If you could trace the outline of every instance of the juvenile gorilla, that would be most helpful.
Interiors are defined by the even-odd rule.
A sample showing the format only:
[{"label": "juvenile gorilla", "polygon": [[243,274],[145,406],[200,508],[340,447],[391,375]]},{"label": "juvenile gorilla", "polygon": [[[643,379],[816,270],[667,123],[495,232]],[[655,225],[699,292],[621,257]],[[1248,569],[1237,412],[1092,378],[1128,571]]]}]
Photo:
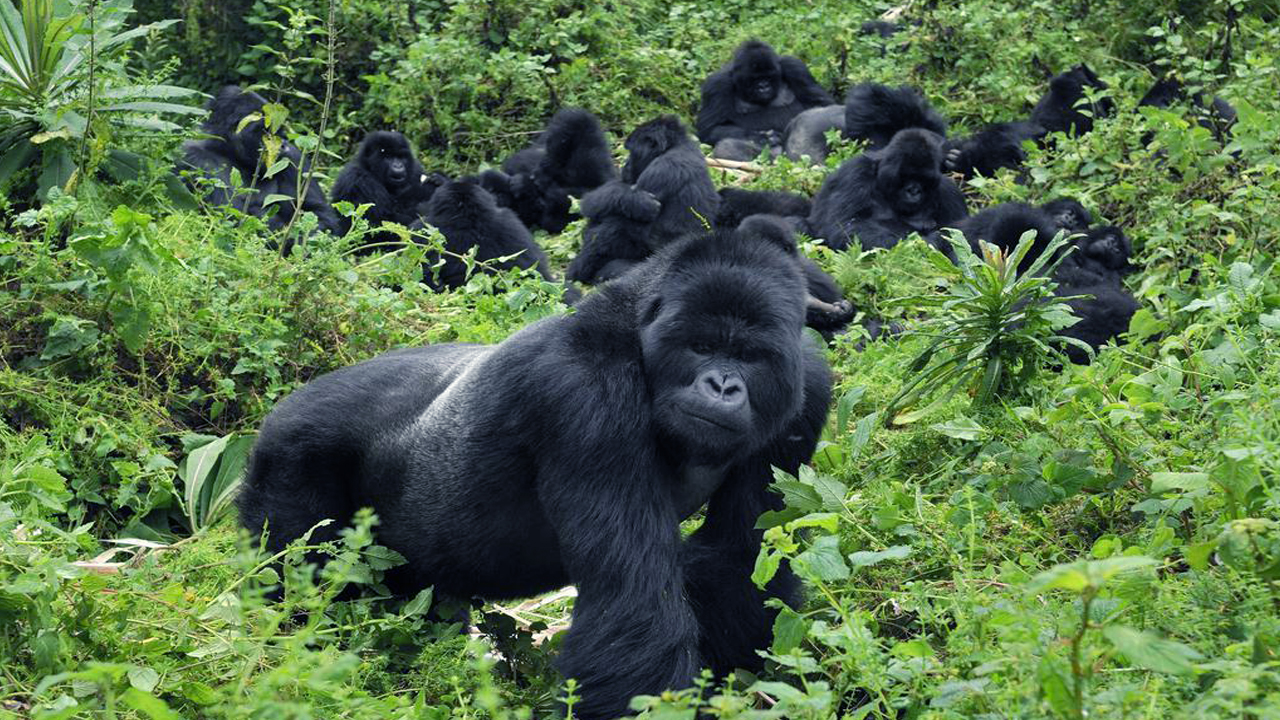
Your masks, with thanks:
[{"label": "juvenile gorilla", "polygon": [[566,275],[569,280],[588,285],[595,285],[617,277],[649,257],[654,252],[648,241],[649,229],[661,212],[662,206],[652,193],[646,192],[620,181],[615,181],[590,193],[582,200],[581,209],[588,222],[584,232],[581,248],[568,267]]},{"label": "juvenile gorilla", "polygon": [[882,149],[868,151],[846,162],[827,178],[815,199],[808,223],[811,236],[825,239],[828,245],[836,249],[845,249],[855,238],[863,249],[889,248],[912,232],[927,234],[944,225],[953,223],[968,215],[964,199],[955,183],[941,174],[941,142],[937,135],[926,130],[913,128],[901,131]]},{"label": "juvenile gorilla", "polygon": [[733,160],[752,160],[765,148],[781,150],[784,130],[793,118],[807,109],[833,104],[832,98],[816,81],[802,61],[792,56],[780,56],[767,44],[758,40],[750,40],[739,46],[732,62],[706,78],[701,89],[701,105],[696,124],[699,140],[713,147],[712,156]]},{"label": "juvenile gorilla", "polygon": [[[1032,111],[1030,122],[1047,133],[1062,132],[1071,135],[1080,135],[1091,131],[1095,121],[1111,116],[1114,111],[1114,103],[1109,96],[1100,94],[1109,88],[1086,64],[1080,64],[1052,78],[1047,92]],[[1086,100],[1085,88],[1090,88],[1102,97],[1094,101]]]},{"label": "juvenile gorilla", "polygon": [[[192,185],[192,189],[203,194],[204,202],[214,206],[231,206],[243,213],[266,218],[273,207],[276,211],[268,217],[267,224],[271,230],[278,231],[290,223],[298,206],[297,195],[309,167],[296,147],[282,137],[278,157],[290,161],[269,177],[263,155],[266,127],[260,118],[238,130],[241,121],[255,113],[260,113],[267,102],[258,94],[244,91],[236,86],[226,86],[209,103],[210,115],[202,125],[201,132],[214,137],[185,143],[178,170],[213,180],[210,184]],[[300,209],[316,214],[321,229],[339,235],[342,231],[341,221],[326,200],[317,182],[308,184]],[[232,187],[232,170],[238,172],[244,187],[237,190]],[[271,195],[285,196],[287,201],[267,201]]]},{"label": "juvenile gorilla", "polygon": [[[394,352],[316,379],[283,401],[263,422],[239,503],[241,522],[254,534],[267,530],[266,548],[276,552],[326,517],[339,521],[312,534],[312,541],[333,539],[358,507],[371,506],[379,515],[378,541],[404,554],[409,564],[393,570],[387,581],[405,595],[428,585],[447,597],[507,599],[535,595],[573,582],[579,593],[557,667],[581,684],[576,717],[594,720],[623,715],[631,696],[687,686],[703,665],[723,674],[736,667],[760,668],[757,650],[769,645],[775,612],[762,604],[772,595],[795,607],[800,583],[785,566],[762,593],[750,580],[762,533],[753,526],[762,512],[781,507],[780,497],[768,491],[773,466],[792,472],[813,453],[830,402],[831,378],[820,350],[802,333],[806,295],[795,249],[760,235],[722,231],[673,244],[633,272],[584,298],[574,314],[541,320],[495,346],[452,344]],[[696,532],[682,540],[680,522],[706,503],[706,520]]]},{"label": "juvenile gorilla", "polygon": [[617,178],[617,172],[606,136],[597,118],[586,110],[570,108],[559,111],[551,120],[536,142],[507,159],[500,170],[489,170],[481,175],[481,182],[498,200],[502,206],[512,208],[528,227],[544,229],[553,234],[561,232],[571,219],[570,196],[579,197]]},{"label": "juvenile gorilla", "polygon": [[[1224,144],[1230,139],[1231,129],[1237,118],[1237,111],[1228,101],[1214,94],[1206,105],[1204,93],[1194,92],[1188,97],[1186,89],[1180,81],[1172,77],[1166,77],[1157,81],[1139,102],[1139,107],[1147,106],[1165,109],[1181,104],[1189,103],[1199,125],[1210,131],[1219,142]],[[1149,133],[1144,139],[1144,144],[1151,142]]]},{"label": "juvenile gorilla", "polygon": [[905,85],[895,88],[876,83],[862,83],[853,87],[848,93],[845,106],[844,135],[850,139],[867,141],[869,150],[880,149],[889,144],[900,130],[915,128],[929,131],[941,138],[946,138],[947,122],[924,98],[915,88]]},{"label": "juvenile gorilla", "polygon": [[[356,155],[343,169],[336,180],[331,196],[334,202],[346,201],[354,205],[371,204],[364,217],[373,228],[384,222],[392,222],[408,227],[425,213],[427,203],[441,183],[425,176],[423,168],[415,157],[405,137],[399,132],[380,131],[368,134],[362,142]],[[368,242],[393,240],[395,236],[387,233],[371,235]],[[350,229],[350,220],[343,218],[344,233]]]},{"label": "juvenile gorilla", "polygon": [[755,191],[732,187],[719,189],[720,206],[713,223],[716,227],[735,228],[748,216],[761,214],[772,215],[792,221],[792,225],[800,224],[811,212],[813,203],[807,198],[798,194],[780,191]]},{"label": "juvenile gorilla", "polygon": [[[528,230],[509,209],[498,207],[492,195],[470,180],[448,182],[434,193],[427,207],[425,222],[439,230],[445,239],[445,254],[436,280],[430,268],[424,274],[424,280],[435,290],[461,287],[466,283],[467,271],[465,262],[454,255],[466,255],[474,246],[476,259],[487,263],[490,270],[505,270],[513,267],[534,268],[546,279],[553,281],[544,253],[534,242]],[[501,263],[496,260],[511,255],[517,256]],[[413,229],[422,229],[420,221],[413,224]]]}]

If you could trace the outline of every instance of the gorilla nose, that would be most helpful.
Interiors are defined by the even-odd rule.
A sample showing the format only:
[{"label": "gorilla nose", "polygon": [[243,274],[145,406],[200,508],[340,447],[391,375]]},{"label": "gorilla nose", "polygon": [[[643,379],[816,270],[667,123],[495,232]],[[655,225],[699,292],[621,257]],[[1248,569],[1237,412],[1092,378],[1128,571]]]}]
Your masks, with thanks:
[{"label": "gorilla nose", "polygon": [[745,401],[747,396],[745,384],[735,373],[728,373],[716,370],[711,370],[703,373],[697,380],[699,391],[708,399],[722,404],[728,408],[735,408],[742,405]]}]

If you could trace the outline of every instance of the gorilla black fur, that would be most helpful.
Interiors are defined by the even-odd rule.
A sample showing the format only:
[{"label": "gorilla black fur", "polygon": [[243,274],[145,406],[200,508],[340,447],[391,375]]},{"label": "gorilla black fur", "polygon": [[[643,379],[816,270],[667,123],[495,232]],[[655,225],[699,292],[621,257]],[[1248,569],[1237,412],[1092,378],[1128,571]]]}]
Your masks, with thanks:
[{"label": "gorilla black fur", "polygon": [[[1209,130],[1220,143],[1225,143],[1231,137],[1231,128],[1237,120],[1237,111],[1228,101],[1215,94],[1206,106],[1204,93],[1198,92],[1192,93],[1189,98],[1186,89],[1180,81],[1172,77],[1166,77],[1157,81],[1138,103],[1139,107],[1147,106],[1165,109],[1181,104],[1189,103],[1199,125]],[[1143,142],[1150,142],[1149,136]]]},{"label": "gorilla black fur", "polygon": [[781,149],[783,132],[793,117],[810,108],[833,104],[832,98],[816,81],[802,61],[792,56],[779,56],[768,44],[758,40],[749,40],[738,47],[732,62],[706,78],[701,89],[701,105],[696,124],[698,139],[714,148],[713,156],[736,160],[751,160],[765,147]]},{"label": "gorilla black fur", "polygon": [[[1022,202],[1009,202],[990,207],[951,225],[963,233],[973,253],[981,257],[980,240],[996,246],[1007,255],[1012,253],[1024,233],[1030,230],[1035,232],[1035,239],[1031,250],[1027,253],[1019,267],[1020,272],[1025,271],[1038,258],[1060,230],[1049,215],[1039,208]],[[932,244],[954,261],[950,244],[937,234],[930,240]]]},{"label": "gorilla black fur", "polygon": [[[427,208],[425,222],[438,229],[444,237],[446,254],[436,280],[430,268],[424,274],[424,281],[435,290],[461,287],[466,283],[467,269],[463,260],[453,255],[465,255],[474,247],[476,260],[487,263],[486,271],[506,270],[513,267],[534,268],[547,280],[553,280],[544,253],[534,242],[528,230],[511,210],[498,206],[492,195],[470,179],[448,182],[433,194]],[[512,255],[517,257],[501,262],[497,259]],[[415,229],[421,229],[421,222],[413,224]]]},{"label": "gorilla black fur", "polygon": [[894,88],[879,83],[862,83],[853,87],[846,96],[844,134],[850,139],[867,141],[869,149],[878,149],[888,145],[899,131],[910,128],[924,129],[945,139],[948,126],[944,118],[934,110],[916,89],[905,85]]},{"label": "gorilla black fur", "polygon": [[[771,596],[797,607],[800,583],[785,565],[763,592],[750,579],[762,534],[754,524],[763,511],[781,508],[781,497],[769,491],[773,465],[791,473],[810,458],[826,419],[832,380],[821,351],[802,331],[806,295],[795,248],[760,235],[722,231],[671,245],[642,266],[586,297],[573,314],[537,321],[496,346],[453,344],[398,351],[319,377],[281,402],[262,424],[239,503],[241,523],[254,534],[266,532],[265,548],[276,552],[326,517],[339,521],[313,533],[311,540],[331,540],[359,507],[370,506],[379,514],[378,541],[404,555],[409,564],[390,570],[387,582],[400,594],[433,585],[437,595],[502,599],[535,595],[573,582],[578,590],[570,629],[557,661],[561,673],[581,683],[575,717],[596,720],[625,714],[631,696],[687,686],[703,665],[719,673],[762,666],[757,651],[770,643],[775,612],[763,604]],[[679,523],[705,504],[707,518],[695,533],[682,539]]]},{"label": "gorilla black fur", "polygon": [[726,187],[719,190],[720,204],[713,224],[718,227],[736,229],[747,216],[761,214],[772,215],[799,220],[807,218],[812,208],[812,202],[802,195],[780,191],[756,191],[733,187]]},{"label": "gorilla black fur", "polygon": [[501,171],[489,170],[481,175],[481,182],[498,200],[500,205],[513,209],[528,227],[544,229],[553,234],[560,233],[572,218],[569,196],[579,197],[617,178],[617,171],[606,136],[597,118],[584,109],[568,108],[557,112],[533,144],[511,156],[503,163]]},{"label": "gorilla black fur", "polygon": [[[209,103],[210,114],[201,127],[202,132],[213,137],[183,144],[183,158],[177,169],[214,182],[197,186],[192,182],[192,189],[202,194],[203,200],[211,206],[231,206],[245,214],[265,217],[275,208],[267,221],[269,228],[276,232],[290,223],[299,204],[296,199],[309,168],[298,148],[282,137],[278,157],[290,162],[269,177],[263,155],[266,130],[263,120],[257,119],[238,130],[240,122],[255,112],[260,114],[267,101],[256,93],[243,91],[239,86],[226,86]],[[301,211],[314,213],[322,230],[337,234],[342,233],[342,223],[327,201],[318,183],[313,181],[307,187],[301,203]],[[239,173],[243,187],[237,190],[232,188],[232,170]],[[272,194],[287,197],[288,201],[265,202]]]},{"label": "gorilla black fur", "polygon": [[815,199],[808,223],[810,234],[823,239],[834,249],[845,249],[856,237],[863,249],[890,248],[911,232],[926,234],[945,224],[954,223],[968,215],[963,195],[953,181],[941,174],[941,142],[936,134],[923,129],[908,129],[900,132],[882,149],[868,151],[847,161],[827,178]]},{"label": "gorilla black fur", "polygon": [[[334,185],[331,195],[333,202],[347,201],[354,205],[371,204],[364,216],[373,228],[387,221],[408,227],[426,211],[426,204],[441,183],[436,178],[428,178],[402,133],[391,131],[379,131],[367,134],[353,159],[343,168]],[[391,240],[396,237],[387,233],[380,233],[369,237],[370,243]],[[343,218],[344,233],[350,229],[350,221]]]},{"label": "gorilla black fur", "polygon": [[[1114,111],[1114,102],[1102,92],[1109,88],[1086,64],[1080,64],[1052,78],[1047,92],[1032,111],[1030,122],[1047,133],[1062,132],[1071,135],[1080,135],[1091,131],[1095,121],[1111,116]],[[1085,88],[1091,88],[1101,97],[1093,102],[1086,101]]]},{"label": "gorilla black fur", "polygon": [[684,126],[674,115],[664,115],[638,126],[627,139],[625,145],[629,155],[622,171],[622,180],[645,192],[652,194],[662,206],[661,213],[650,229],[649,244],[658,248],[684,235],[703,231],[705,222],[714,218],[720,202],[701,151]]},{"label": "gorilla black fur", "polygon": [[785,154],[793,160],[799,160],[806,156],[815,164],[823,164],[829,152],[826,134],[829,130],[838,130],[844,133],[846,110],[844,105],[833,104],[807,110],[793,118],[785,130],[784,145]]},{"label": "gorilla black fur", "polygon": [[1025,141],[1032,140],[1038,141],[1046,134],[1043,128],[1031,122],[1018,121],[992,124],[964,138],[946,141],[945,168],[949,173],[957,173],[968,179],[979,175],[989,177],[994,176],[1000,168],[1020,168],[1025,163],[1026,155],[1023,145]]},{"label": "gorilla black fur", "polygon": [[567,279],[587,285],[595,285],[617,277],[648,257],[653,251],[648,242],[649,228],[660,214],[662,206],[652,194],[635,188],[621,181],[614,181],[590,193],[582,200],[581,209],[588,222],[584,232],[581,248],[570,264],[566,273]]},{"label": "gorilla black fur", "polygon": [[1081,233],[1086,231],[1093,222],[1092,214],[1078,201],[1071,198],[1064,197],[1055,199],[1044,204],[1040,208],[1058,228],[1066,230],[1070,233]]},{"label": "gorilla black fur", "polygon": [[[807,291],[805,325],[817,331],[829,340],[839,331],[843,329],[856,314],[852,304],[844,298],[842,291],[834,279],[809,257],[798,255]],[[741,232],[755,234],[771,239],[775,242],[792,244],[795,240],[794,219],[770,214],[756,214],[745,217],[737,227]]]}]

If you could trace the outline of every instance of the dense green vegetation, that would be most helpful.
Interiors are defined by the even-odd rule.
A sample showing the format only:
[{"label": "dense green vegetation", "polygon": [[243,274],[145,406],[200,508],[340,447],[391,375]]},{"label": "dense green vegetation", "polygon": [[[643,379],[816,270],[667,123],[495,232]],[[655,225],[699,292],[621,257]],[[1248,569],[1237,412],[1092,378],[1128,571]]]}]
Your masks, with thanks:
[{"label": "dense green vegetation", "polygon": [[[858,80],[916,84],[960,128],[1024,116],[1051,72],[1085,60],[1109,82],[1120,112],[1087,136],[1032,153],[1028,183],[1007,174],[967,185],[971,206],[1072,195],[1131,234],[1141,270],[1126,281],[1142,304],[1124,346],[1104,349],[1090,367],[1065,366],[1027,349],[1028,371],[992,388],[968,382],[902,395],[912,363],[965,309],[937,300],[973,290],[918,239],[866,256],[806,244],[867,314],[901,320],[909,333],[859,349],[856,335],[830,345],[838,399],[813,467],[777,483],[789,509],[769,519],[758,577],[787,557],[809,586],[805,612],[780,614],[766,674],[708,690],[636,700],[650,718],[694,718],[696,704],[714,716],[752,718],[1280,718],[1280,96],[1280,6],[1273,0],[910,3],[901,9],[913,25],[887,48],[857,28],[889,7],[878,2],[477,0],[234,0],[227,2],[0,0],[0,718],[494,718],[543,716],[566,691],[548,664],[572,601],[567,595],[476,611],[477,635],[428,620],[429,594],[406,600],[379,595],[379,577],[397,558],[375,544],[368,517],[332,551],[339,559],[316,581],[287,562],[288,600],[263,601],[281,575],[239,535],[226,503],[257,425],[277,400],[313,376],[396,347],[442,341],[495,342],[535,319],[564,310],[557,288],[532,275],[477,276],[463,291],[435,295],[419,284],[421,250],[355,257],[352,240],[318,236],[287,260],[266,248],[264,224],[193,212],[168,173],[177,147],[198,122],[196,91],[254,82],[290,110],[291,133],[329,181],[367,128],[403,129],[429,169],[454,174],[519,148],[557,106],[580,105],[599,113],[615,140],[658,111],[693,118],[699,81],[751,35],[806,59],[818,80],[838,94]],[[1236,104],[1241,117],[1226,148],[1180,111],[1134,110],[1137,99],[1165,69]],[[814,192],[827,171],[781,161],[755,173],[715,172],[717,183]],[[581,222],[539,241],[561,269],[579,246]],[[358,601],[334,600],[346,582],[370,586]]]}]

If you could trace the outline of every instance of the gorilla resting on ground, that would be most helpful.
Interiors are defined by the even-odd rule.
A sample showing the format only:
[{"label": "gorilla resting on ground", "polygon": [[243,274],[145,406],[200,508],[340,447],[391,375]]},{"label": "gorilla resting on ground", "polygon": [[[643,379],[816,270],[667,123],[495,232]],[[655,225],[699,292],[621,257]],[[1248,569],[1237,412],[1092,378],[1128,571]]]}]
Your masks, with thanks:
[{"label": "gorilla resting on ground", "polygon": [[813,164],[823,164],[829,152],[826,135],[829,130],[838,130],[844,133],[846,109],[844,105],[834,104],[810,109],[796,116],[788,125],[784,134],[784,151],[791,160],[799,160],[807,155]]},{"label": "gorilla resting on ground", "polygon": [[[261,112],[267,101],[256,93],[244,91],[237,86],[226,86],[209,103],[210,114],[201,127],[202,132],[213,137],[185,143],[179,169],[212,180],[210,184],[192,185],[192,190],[203,194],[204,202],[214,206],[232,206],[243,213],[263,217],[276,208],[266,222],[271,230],[278,231],[290,223],[299,204],[296,199],[309,168],[298,149],[281,136],[278,158],[290,161],[268,178],[264,152],[265,122],[259,118],[238,129],[242,121],[250,115]],[[336,234],[342,234],[341,220],[326,200],[318,183],[313,180],[307,187],[300,209],[316,215],[321,229]],[[238,172],[243,188],[232,188],[232,170]],[[286,196],[288,201],[266,201],[272,195]]]},{"label": "gorilla resting on ground", "polygon": [[750,40],[739,46],[732,62],[706,78],[701,89],[701,105],[696,124],[699,140],[713,147],[713,157],[744,161],[754,159],[763,148],[781,149],[784,131],[793,117],[810,108],[833,104],[832,98],[816,81],[802,61],[792,56],[780,56],[767,44],[758,40]]},{"label": "gorilla resting on ground", "polygon": [[[435,290],[461,287],[466,283],[467,265],[458,255],[465,255],[475,246],[475,260],[487,263],[486,271],[505,270],[513,267],[534,268],[547,280],[553,281],[544,253],[534,242],[528,230],[510,210],[498,206],[492,195],[471,180],[459,180],[447,183],[433,194],[428,204],[425,221],[439,230],[445,239],[445,254],[436,281],[430,268],[424,272],[424,281]],[[422,229],[422,222],[414,223],[414,229]],[[496,260],[512,255],[516,257],[500,262]]]},{"label": "gorilla resting on ground", "polygon": [[[701,666],[718,672],[762,666],[756,651],[769,645],[775,611],[763,605],[771,595],[797,607],[800,583],[785,565],[764,592],[750,580],[761,537],[754,524],[763,511],[781,508],[781,497],[769,491],[773,465],[791,473],[810,458],[825,422],[832,381],[821,352],[802,331],[806,295],[795,248],[762,235],[721,231],[672,244],[639,268],[584,298],[575,313],[537,321],[496,346],[452,344],[393,352],[318,378],[281,402],[262,424],[239,502],[241,523],[252,533],[267,531],[266,548],[275,553],[326,517],[339,521],[312,533],[312,541],[331,540],[359,507],[371,506],[379,515],[378,541],[404,555],[409,564],[390,570],[387,583],[403,595],[433,585],[438,596],[507,599],[536,595],[573,583],[579,589],[571,624],[556,664],[581,684],[576,717],[598,720],[625,714],[632,695],[688,686]],[[682,539],[679,523],[706,504],[706,520],[696,532]]]},{"label": "gorilla resting on ground", "polygon": [[720,202],[719,209],[713,221],[714,226],[729,229],[737,228],[746,217],[760,214],[778,216],[792,221],[792,225],[797,225],[811,214],[812,202],[802,195],[780,191],[755,191],[734,187],[726,187],[719,190]]},{"label": "gorilla resting on ground", "polygon": [[868,151],[846,162],[827,178],[814,201],[808,224],[811,235],[823,239],[834,249],[845,249],[855,238],[863,249],[888,248],[912,232],[927,234],[944,225],[955,223],[968,215],[964,199],[955,183],[941,174],[941,142],[936,134],[923,129],[908,129],[900,132],[882,149]]},{"label": "gorilla resting on ground", "polygon": [[[1080,319],[1077,323],[1059,331],[1060,335],[1083,341],[1095,350],[1128,331],[1131,319],[1140,306],[1131,293],[1117,280],[1102,280],[1094,282],[1083,282],[1078,278],[1060,280],[1055,292],[1060,297],[1083,295],[1091,296],[1067,300],[1067,304]],[[1079,348],[1066,344],[1063,349],[1074,364],[1089,364],[1090,356]]]},{"label": "gorilla resting on ground", "polygon": [[849,139],[866,141],[869,149],[879,149],[887,145],[899,131],[911,128],[917,128],[929,131],[942,138],[946,138],[947,122],[940,114],[936,112],[916,89],[906,85],[895,88],[876,83],[862,83],[853,87],[848,93],[845,108],[844,134]]},{"label": "gorilla resting on ground", "polygon": [[[1190,105],[1196,116],[1198,124],[1210,131],[1219,142],[1225,144],[1231,135],[1231,129],[1237,118],[1237,111],[1229,102],[1215,94],[1206,106],[1204,93],[1196,92],[1188,97],[1185,87],[1175,78],[1167,77],[1158,80],[1139,102],[1139,107],[1148,106],[1165,109],[1190,101]],[[1149,136],[1144,142],[1150,142]]]},{"label": "gorilla resting on ground", "polygon": [[[586,257],[571,264],[570,278],[583,283],[601,282],[616,276],[657,249],[686,234],[699,232],[715,218],[720,202],[701,152],[678,119],[671,115],[665,115],[638,126],[626,140],[625,146],[630,153],[622,171],[622,182],[605,185],[583,198],[582,209],[588,221],[579,255]],[[656,217],[652,217],[653,200],[660,206]]]},{"label": "gorilla resting on ground", "polygon": [[[981,257],[980,241],[984,241],[997,247],[1007,255],[1013,252],[1023,234],[1029,230],[1036,231],[1034,244],[1019,266],[1019,272],[1023,272],[1035,262],[1061,229],[1050,215],[1040,208],[1022,202],[1009,202],[992,206],[950,225],[961,231],[974,254]],[[955,262],[955,258],[952,247],[939,230],[930,237],[929,242]]]},{"label": "gorilla resting on ground", "polygon": [[1042,144],[1050,132],[1062,132],[1077,135],[1092,131],[1094,120],[1110,116],[1115,108],[1110,97],[1104,97],[1091,105],[1084,101],[1084,87],[1091,87],[1100,92],[1108,87],[1083,63],[1051,79],[1048,90],[1033,110],[1029,120],[991,124],[965,138],[948,140],[945,156],[945,171],[960,174],[966,179],[979,175],[991,177],[1001,168],[1020,168],[1026,160],[1023,142],[1030,140]]},{"label": "gorilla resting on ground", "polygon": [[[402,133],[391,131],[377,131],[365,136],[356,155],[341,171],[330,195],[334,202],[346,201],[354,205],[371,204],[365,216],[372,228],[386,221],[409,227],[426,212],[426,204],[442,182],[439,176],[427,177]],[[394,240],[396,236],[386,233],[379,233],[369,237],[369,242]],[[344,232],[350,229],[350,221],[343,218]]]}]

